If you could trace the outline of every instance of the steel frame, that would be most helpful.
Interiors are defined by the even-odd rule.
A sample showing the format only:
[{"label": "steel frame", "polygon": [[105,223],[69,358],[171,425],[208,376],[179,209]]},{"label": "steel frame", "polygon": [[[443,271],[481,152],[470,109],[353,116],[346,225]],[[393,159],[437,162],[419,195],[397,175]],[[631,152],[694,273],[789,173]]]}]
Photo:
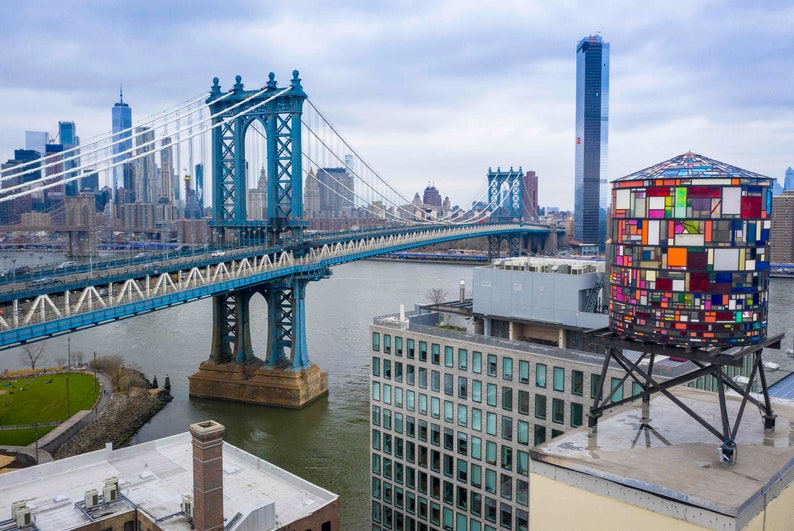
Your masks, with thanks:
[{"label": "steel frame", "polygon": [[[514,219],[521,219],[521,199],[523,188],[523,172],[521,166],[516,172],[511,166],[509,171],[503,171],[498,167],[496,171],[489,170],[487,175],[488,181],[488,205],[497,205],[501,208],[506,206],[501,204],[499,195],[503,184],[508,183],[508,193],[507,218]],[[498,219],[503,216],[495,216]]]},{"label": "steel frame", "polygon": [[[639,396],[635,395],[612,402],[612,398],[628,379],[639,384],[643,390],[640,396],[644,405],[649,405],[652,394],[661,393],[716,437],[723,443],[721,450],[723,460],[731,464],[736,462],[736,438],[746,405],[750,402],[761,410],[764,421],[764,429],[774,429],[776,416],[772,410],[763,363],[762,352],[764,348],[779,349],[783,333],[759,343],[740,347],[695,349],[646,343],[619,337],[609,332],[596,335],[592,340],[605,348],[605,356],[600,375],[599,386],[588,415],[588,427],[594,428],[605,411],[636,400]],[[716,379],[720,413],[720,426],[714,426],[670,392],[670,388],[710,374]],[[674,356],[689,360],[695,365],[696,369],[663,382],[657,381],[652,374],[656,355]],[[745,387],[741,386],[726,376],[722,368],[727,365],[741,366],[746,356],[752,356],[751,374]],[[625,371],[619,385],[612,388],[605,397],[604,390],[608,369],[613,362]],[[738,412],[732,424],[728,411],[725,395],[726,386],[743,397]],[[629,360],[623,353],[624,348],[642,352],[636,361]],[[762,400],[755,399],[751,394],[757,376],[760,384]],[[647,370],[639,366],[646,358],[648,362]]]}]

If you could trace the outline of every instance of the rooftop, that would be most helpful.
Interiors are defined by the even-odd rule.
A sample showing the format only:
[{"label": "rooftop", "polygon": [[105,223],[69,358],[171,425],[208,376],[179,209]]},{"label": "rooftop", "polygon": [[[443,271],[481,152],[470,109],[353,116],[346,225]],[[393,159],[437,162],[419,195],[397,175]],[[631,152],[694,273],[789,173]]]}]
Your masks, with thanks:
[{"label": "rooftop", "polygon": [[[124,513],[137,506],[154,520],[178,513],[183,494],[193,494],[193,455],[190,432],[173,436],[113,451],[109,448],[0,475],[0,521],[11,517],[11,502],[25,499],[37,526],[41,531],[69,529],[88,524],[88,517],[75,504],[83,501],[86,490],[97,489],[101,495],[105,479],[117,477],[121,499],[90,513],[97,520]],[[223,442],[224,516],[228,525],[238,513],[237,524],[242,523],[248,515],[265,506],[275,504],[275,520],[283,524],[303,518],[337,499],[336,495],[229,444]],[[182,515],[157,523],[163,530],[188,530],[192,527]]]},{"label": "rooftop", "polygon": [[[788,487],[794,477],[794,405],[788,401],[777,401],[772,405],[777,416],[775,430],[764,432],[762,420],[749,408],[744,412],[751,417],[743,421],[737,434],[738,458],[734,467],[719,461],[717,449],[721,442],[665,397],[657,395],[650,403],[651,429],[641,429],[641,403],[634,403],[600,419],[596,431],[582,428],[568,432],[529,451],[534,461],[533,472],[548,476],[542,465],[551,465],[551,469],[567,469],[583,476],[615,483],[626,488],[609,490],[605,494],[654,511],[681,517],[672,506],[676,503],[713,512],[737,520],[739,529],[757,515],[776,494],[775,489]],[[677,386],[674,395],[714,425],[720,425],[718,394]],[[730,418],[735,418],[741,403],[739,396],[727,396]]]}]

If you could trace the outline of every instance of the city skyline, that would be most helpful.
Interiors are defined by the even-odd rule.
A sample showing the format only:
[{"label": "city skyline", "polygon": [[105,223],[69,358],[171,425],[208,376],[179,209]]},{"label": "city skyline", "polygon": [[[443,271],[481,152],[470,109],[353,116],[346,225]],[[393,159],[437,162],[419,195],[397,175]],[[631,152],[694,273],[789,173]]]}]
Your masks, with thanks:
[{"label": "city skyline", "polygon": [[[8,52],[7,71],[0,84],[8,104],[0,124],[0,158],[5,161],[22,145],[25,130],[53,130],[59,120],[75,121],[84,140],[109,131],[107,109],[115,103],[121,82],[138,117],[147,117],[207,91],[215,75],[226,91],[239,73],[250,88],[263,85],[270,70],[283,85],[293,68],[300,69],[306,91],[371,166],[408,196],[432,179],[456,205],[470,203],[483,188],[488,167],[518,165],[538,173],[540,206],[574,207],[574,167],[575,61],[570,50],[582,36],[600,31],[611,44],[610,181],[689,149],[783,181],[786,168],[792,165],[792,74],[786,63],[792,45],[786,37],[794,19],[794,10],[781,2],[754,9],[723,1],[643,5],[641,14],[618,2],[600,6],[510,3],[484,8],[476,3],[324,6],[303,9],[257,5],[176,7],[167,24],[150,18],[146,4],[131,12],[115,6],[96,8],[49,6],[45,18],[37,1],[10,12],[1,38]],[[69,60],[57,59],[32,44],[50,33],[69,51]],[[148,58],[167,48],[172,60],[153,62]],[[200,44],[184,37],[197,31],[208,35]],[[68,35],[50,26],[75,28]],[[273,52],[262,57],[262,45]],[[286,38],[312,34],[312,39]],[[107,43],[97,50],[97,39]]]}]

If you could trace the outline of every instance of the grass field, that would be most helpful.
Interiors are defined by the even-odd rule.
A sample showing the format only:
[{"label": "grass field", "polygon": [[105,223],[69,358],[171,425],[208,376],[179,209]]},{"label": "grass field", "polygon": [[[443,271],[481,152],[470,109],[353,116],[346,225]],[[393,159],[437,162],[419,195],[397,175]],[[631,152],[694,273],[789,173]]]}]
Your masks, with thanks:
[{"label": "grass field", "polygon": [[[29,425],[37,422],[46,423],[65,420],[78,411],[92,408],[98,396],[99,388],[95,383],[93,375],[82,373],[69,373],[69,405],[67,413],[66,373],[42,375],[34,378],[19,378],[14,381],[0,380],[0,425]],[[23,429],[21,430],[0,430],[0,445],[25,445],[35,441],[35,429]],[[39,428],[39,438],[45,434],[53,428]]]}]

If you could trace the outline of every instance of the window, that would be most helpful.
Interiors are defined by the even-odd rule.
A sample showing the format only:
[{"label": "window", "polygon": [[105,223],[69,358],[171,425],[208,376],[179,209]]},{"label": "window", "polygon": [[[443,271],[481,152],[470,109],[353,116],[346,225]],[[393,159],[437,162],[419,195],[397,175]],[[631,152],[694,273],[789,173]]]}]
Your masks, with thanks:
[{"label": "window", "polygon": [[505,528],[510,529],[512,525],[512,506],[506,503],[500,503],[500,523],[501,527]]},{"label": "window", "polygon": [[571,375],[571,391],[573,395],[582,396],[583,394],[583,372],[576,370],[572,370]]},{"label": "window", "polygon": [[591,374],[591,394],[590,398],[595,399],[597,395],[601,388],[600,381],[600,374]]},{"label": "window", "polygon": [[[529,496],[528,482],[521,480],[516,480],[516,499],[517,503],[524,506],[528,506],[528,494]],[[528,528],[524,527],[523,529],[525,530]],[[519,513],[522,511],[518,511]]]},{"label": "window", "polygon": [[471,436],[471,457],[478,460],[482,459],[481,443],[481,439],[475,436]]},{"label": "window", "polygon": [[399,413],[400,412],[395,412],[394,415],[394,431],[400,434],[404,433],[403,432],[403,414]]},{"label": "window", "polygon": [[383,360],[383,370],[384,378],[389,379],[391,379],[391,361],[389,360]]},{"label": "window", "polygon": [[496,465],[496,461],[497,457],[496,455],[497,449],[496,443],[491,441],[486,441],[486,462],[491,465]]},{"label": "window", "polygon": [[561,424],[564,423],[564,402],[562,399],[552,398],[552,422]]},{"label": "window", "polygon": [[437,392],[439,392],[440,388],[440,375],[439,371],[433,370],[431,372],[431,387],[432,391]]},{"label": "window", "polygon": [[454,348],[450,346],[445,346],[444,353],[444,365],[451,368],[454,367],[454,358],[453,360],[454,352]]},{"label": "window", "polygon": [[419,387],[423,389],[427,389],[427,369],[423,367],[419,367]]},{"label": "window", "polygon": [[445,373],[444,376],[444,393],[449,396],[454,396],[454,375]]},{"label": "window", "polygon": [[458,454],[466,456],[468,452],[468,438],[467,434],[462,432],[458,432],[457,437],[457,450]]},{"label": "window", "polygon": [[443,471],[444,475],[450,478],[454,476],[454,457],[451,455],[445,453],[443,456]]},{"label": "window", "polygon": [[380,401],[380,383],[378,382],[372,382],[372,399],[376,401]]},{"label": "window", "polygon": [[612,403],[617,402],[623,399],[623,390],[622,381],[620,378],[616,378],[612,377],[611,380],[611,389],[615,391],[612,397]]},{"label": "window", "polygon": [[[373,474],[377,474],[379,475],[381,471],[380,466],[380,459],[381,459],[379,455],[373,453],[372,456],[372,470]],[[378,481],[378,486],[379,484],[379,479]]]},{"label": "window", "polygon": [[478,432],[482,430],[482,411],[476,408],[472,408],[471,421],[471,426],[473,430]]},{"label": "window", "polygon": [[373,332],[372,337],[372,350],[375,351],[379,351],[380,349],[380,333],[376,332]]},{"label": "window", "polygon": [[518,411],[520,414],[529,415],[529,391],[518,391]]},{"label": "window", "polygon": [[467,399],[467,378],[459,375],[458,380],[458,397],[462,399]]},{"label": "window", "polygon": [[401,337],[395,336],[394,341],[395,339],[395,347],[396,355],[398,356],[402,356],[403,352],[403,338]]},{"label": "window", "polygon": [[391,385],[387,384],[383,384],[383,400],[385,404],[391,404]]},{"label": "window", "polygon": [[497,417],[496,413],[488,412],[486,414],[486,433],[490,435],[496,435],[497,426]]},{"label": "window", "polygon": [[394,380],[399,383],[402,383],[403,379],[403,364],[399,362],[395,362],[394,365]]},{"label": "window", "polygon": [[570,422],[572,427],[578,427],[582,425],[583,415],[583,408],[582,404],[572,402],[570,406],[571,406],[571,417]]},{"label": "window", "polygon": [[402,408],[403,404],[403,389],[400,387],[395,387],[394,390],[394,403],[395,407]]},{"label": "window", "polygon": [[372,421],[373,425],[378,426],[380,426],[380,407],[378,406],[372,406]]},{"label": "window", "polygon": [[463,371],[467,371],[467,358],[468,358],[466,349],[458,349],[458,369]]},{"label": "window", "polygon": [[534,445],[542,444],[546,439],[546,429],[544,426],[536,424],[534,427]]},{"label": "window", "polygon": [[387,334],[384,334],[383,339],[383,349],[384,353],[389,354],[391,353],[391,336]]},{"label": "window", "polygon": [[377,357],[373,357],[372,360],[372,375],[375,376],[380,376],[380,359]]},{"label": "window", "polygon": [[529,384],[529,361],[519,360],[519,382],[523,384]]},{"label": "window", "polygon": [[459,426],[466,427],[468,418],[468,407],[462,404],[458,404],[457,408],[458,410],[458,418],[457,422]]},{"label": "window", "polygon": [[438,344],[432,343],[431,346],[431,362],[436,365],[440,365],[440,345]]},{"label": "window", "polygon": [[485,491],[489,493],[496,493],[496,480],[497,476],[495,470],[486,469],[485,474]]},{"label": "window", "polygon": [[441,430],[440,426],[436,424],[431,424],[431,443],[435,446],[440,446],[441,442]]},{"label": "window", "polygon": [[488,383],[487,386],[487,405],[497,407],[497,388],[496,384],[492,384]]},{"label": "window", "polygon": [[517,473],[524,476],[528,476],[529,470],[529,456],[528,452],[522,451],[517,451]]},{"label": "window", "polygon": [[424,341],[420,341],[419,344],[419,360],[423,362],[427,362],[427,343]]},{"label": "window", "polygon": [[512,499],[513,493],[513,485],[511,476],[507,474],[500,474],[500,496],[505,499]]},{"label": "window", "polygon": [[389,454],[393,453],[392,452],[392,435],[391,435],[387,433],[383,435],[383,449],[384,453]]},{"label": "window", "polygon": [[481,488],[482,484],[482,479],[481,475],[482,473],[482,469],[480,465],[471,464],[470,468],[471,470],[471,486],[477,488]]},{"label": "window", "polygon": [[644,391],[644,387],[640,384],[637,382],[632,382],[632,397],[640,397]]},{"label": "window", "polygon": [[502,416],[502,438],[505,440],[511,441],[513,437],[512,433],[513,429],[513,422],[511,417]]},{"label": "window", "polygon": [[444,420],[447,422],[454,422],[454,413],[453,402],[444,400]]},{"label": "window", "polygon": [[392,417],[392,413],[390,410],[386,409],[383,412],[383,425],[384,429],[390,430],[392,426],[392,422],[391,421]]},{"label": "window", "polygon": [[436,397],[431,397],[431,416],[434,418],[440,418],[440,399]]},{"label": "window", "polygon": [[535,396],[535,418],[542,419],[546,419],[546,396],[537,394]]},{"label": "window", "polygon": [[482,356],[481,352],[473,351],[472,354],[472,370],[474,373],[481,374],[482,372]]},{"label": "window", "polygon": [[518,420],[517,425],[517,443],[524,445],[529,445],[529,424],[526,422]]},{"label": "window", "polygon": [[485,501],[484,505],[485,507],[485,511],[484,518],[488,521],[496,523],[496,512],[497,508],[496,504],[496,500],[485,496]]},{"label": "window", "polygon": [[407,339],[407,358],[412,359],[416,358],[415,357],[415,343],[414,339]]},{"label": "window", "polygon": [[418,440],[425,442],[428,440],[428,427],[427,422],[423,420],[418,420]]},{"label": "window", "polygon": [[488,354],[487,361],[488,359],[488,376],[495,377],[497,376],[497,356],[492,354]]},{"label": "window", "polygon": [[479,403],[482,401],[481,391],[482,393],[482,382],[478,380],[472,380],[472,401]]},{"label": "window", "polygon": [[419,410],[420,414],[426,414],[427,412],[427,395],[420,393],[419,396]]},{"label": "window", "polygon": [[554,367],[553,372],[553,389],[556,391],[564,391],[564,386],[565,372],[564,368],[560,367]]},{"label": "window", "polygon": [[546,387],[546,364],[536,364],[536,386],[544,388]]},{"label": "window", "polygon": [[406,391],[406,408],[410,411],[415,411],[415,393],[416,392],[408,390],[410,391]]},{"label": "window", "polygon": [[512,387],[502,387],[502,409],[508,411],[512,411],[513,405],[513,391]]},{"label": "window", "polygon": [[448,428],[444,428],[444,448],[448,450],[454,450],[454,430]]},{"label": "window", "polygon": [[[482,496],[479,492],[471,491],[470,494],[470,502],[469,504],[471,513],[476,516],[482,516]],[[472,528],[469,530],[471,531],[475,530],[474,525],[476,522],[472,521]]]},{"label": "window", "polygon": [[407,364],[406,367],[406,383],[409,385],[413,386],[415,383],[415,369],[414,365]]},{"label": "window", "polygon": [[502,361],[503,361],[503,370],[502,375],[503,379],[508,380],[512,380],[513,362],[512,358],[504,357]]}]

